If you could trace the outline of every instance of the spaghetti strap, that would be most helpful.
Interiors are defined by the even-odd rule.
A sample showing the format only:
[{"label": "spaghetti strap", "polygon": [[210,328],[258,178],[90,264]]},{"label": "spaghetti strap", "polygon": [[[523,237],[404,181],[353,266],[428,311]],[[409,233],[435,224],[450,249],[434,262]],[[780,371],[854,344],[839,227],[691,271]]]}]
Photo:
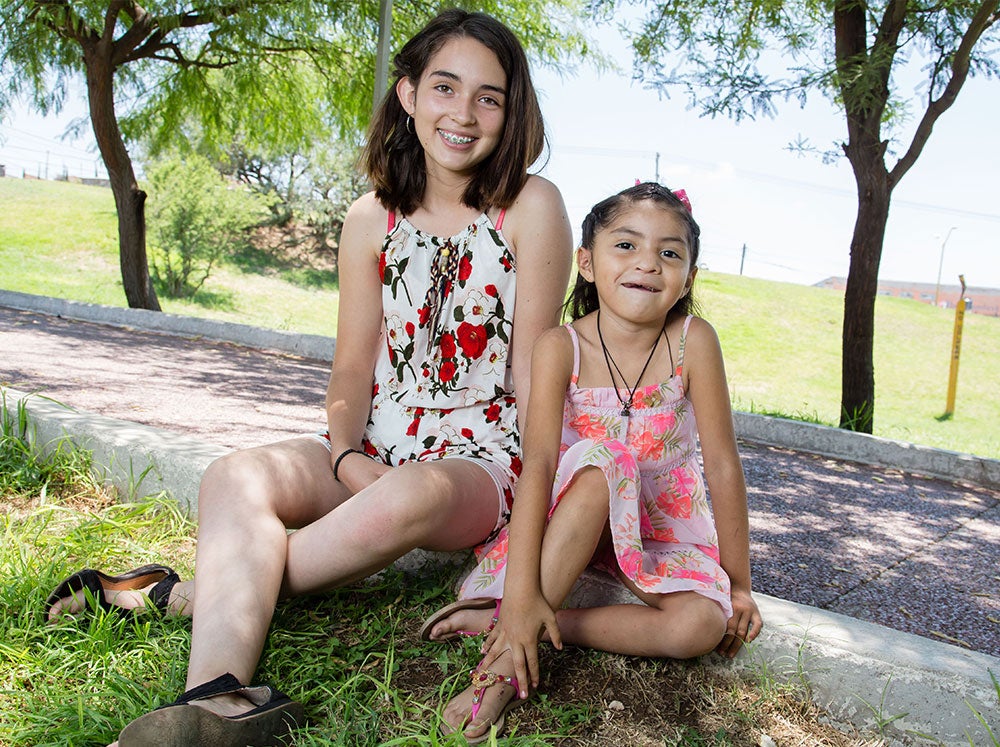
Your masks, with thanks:
[{"label": "spaghetti strap", "polygon": [[677,364],[674,373],[675,376],[680,376],[682,372],[683,366],[686,339],[690,324],[693,318],[693,315],[688,315],[685,320],[679,345],[679,355]]},{"label": "spaghetti strap", "polygon": [[572,380],[574,383],[578,380],[580,363],[580,348],[577,334],[571,323],[564,324],[570,335],[572,341],[574,354],[574,359],[572,375]]},{"label": "spaghetti strap", "polygon": [[495,228],[498,232],[501,231],[506,212],[505,208],[501,210],[495,224]]},{"label": "spaghetti strap", "polygon": [[396,223],[396,217],[395,210],[388,211],[387,226],[387,234],[392,233]]}]

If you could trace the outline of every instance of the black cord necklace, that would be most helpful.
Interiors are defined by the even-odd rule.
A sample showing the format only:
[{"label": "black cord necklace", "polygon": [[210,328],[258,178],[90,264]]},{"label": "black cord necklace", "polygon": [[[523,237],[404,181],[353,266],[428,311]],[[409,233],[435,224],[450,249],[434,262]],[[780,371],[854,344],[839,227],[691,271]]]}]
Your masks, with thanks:
[{"label": "black cord necklace", "polygon": [[[604,341],[600,324],[600,309],[598,309],[596,318],[598,335],[616,397],[622,406],[621,416],[630,417],[634,396],[645,373],[653,358],[661,336],[665,336],[666,318],[660,332],[657,336],[646,362],[636,381],[635,385],[630,388],[623,374],[611,355]],[[623,388],[629,392],[628,399],[623,399],[617,386],[614,374],[615,370],[622,381]],[[667,343],[672,365],[672,351],[669,351],[669,339]]]}]

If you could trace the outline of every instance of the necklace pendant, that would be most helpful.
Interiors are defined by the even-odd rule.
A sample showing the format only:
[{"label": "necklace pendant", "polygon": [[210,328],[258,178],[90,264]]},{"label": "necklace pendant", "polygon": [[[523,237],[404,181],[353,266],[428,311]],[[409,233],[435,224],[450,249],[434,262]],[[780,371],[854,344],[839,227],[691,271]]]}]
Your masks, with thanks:
[{"label": "necklace pendant", "polygon": [[621,416],[630,417],[631,415],[631,409],[630,405],[625,405],[621,411],[620,414]]}]

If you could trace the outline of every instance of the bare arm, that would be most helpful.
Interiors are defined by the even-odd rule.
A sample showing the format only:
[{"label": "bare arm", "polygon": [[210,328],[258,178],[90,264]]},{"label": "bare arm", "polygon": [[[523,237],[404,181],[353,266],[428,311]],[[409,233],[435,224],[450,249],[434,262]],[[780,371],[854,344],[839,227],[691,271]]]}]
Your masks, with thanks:
[{"label": "bare arm", "polygon": [[[537,176],[531,176],[515,202],[507,212],[504,231],[515,253],[517,272],[515,307],[510,357],[516,398],[519,403],[528,403],[530,398],[530,378],[532,347],[542,334],[559,323],[563,304],[568,287],[572,258],[572,233],[561,195],[553,184]],[[524,406],[518,408],[518,422],[523,432],[525,425]]]},{"label": "bare arm", "polygon": [[[378,261],[386,226],[387,212],[370,193],[356,201],[349,210],[343,226],[338,262],[340,292],[336,348],[326,398],[326,412],[334,460],[347,449],[359,449],[370,410],[374,369],[383,319]],[[342,461],[339,470],[339,479],[355,492],[369,484],[386,468],[352,453]]]},{"label": "bare arm", "polygon": [[528,686],[537,687],[539,676],[537,645],[541,631],[547,630],[554,645],[561,649],[561,639],[554,611],[541,592],[540,565],[542,541],[546,526],[551,493],[560,454],[564,400],[572,372],[573,352],[571,338],[562,327],[544,332],[533,350],[531,376],[531,399],[526,409],[522,473],[517,483],[510,527],[508,556],[500,620],[483,648],[491,648],[486,666],[509,646],[513,657],[522,697],[527,697]]},{"label": "bare arm", "polygon": [[685,362],[686,390],[693,405],[697,422],[706,480],[708,484],[718,536],[721,565],[730,578],[734,613],[728,624],[726,635],[717,650],[725,656],[735,656],[743,641],[752,641],[761,629],[761,615],[751,595],[751,578],[749,554],[749,527],[745,479],[737,447],[723,358],[718,338],[713,328],[703,320],[697,318],[692,320],[688,335]]}]

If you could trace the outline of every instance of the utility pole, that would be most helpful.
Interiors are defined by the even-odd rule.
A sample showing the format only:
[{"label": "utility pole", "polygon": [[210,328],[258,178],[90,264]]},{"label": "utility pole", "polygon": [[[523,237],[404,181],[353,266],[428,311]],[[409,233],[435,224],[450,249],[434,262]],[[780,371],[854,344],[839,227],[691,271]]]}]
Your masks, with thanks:
[{"label": "utility pole", "polygon": [[945,250],[946,245],[951,234],[958,227],[951,227],[942,243],[939,264],[939,269],[937,278],[934,304],[936,308],[939,304],[941,280]]},{"label": "utility pole", "polygon": [[392,0],[379,0],[379,29],[373,93],[373,113],[378,107],[385,94],[385,88],[387,84],[391,37],[392,14],[393,4]]},{"label": "utility pole", "polygon": [[740,267],[740,271],[739,273],[741,277],[744,272],[744,266],[745,260],[747,253],[747,247],[745,242],[742,247]]}]

